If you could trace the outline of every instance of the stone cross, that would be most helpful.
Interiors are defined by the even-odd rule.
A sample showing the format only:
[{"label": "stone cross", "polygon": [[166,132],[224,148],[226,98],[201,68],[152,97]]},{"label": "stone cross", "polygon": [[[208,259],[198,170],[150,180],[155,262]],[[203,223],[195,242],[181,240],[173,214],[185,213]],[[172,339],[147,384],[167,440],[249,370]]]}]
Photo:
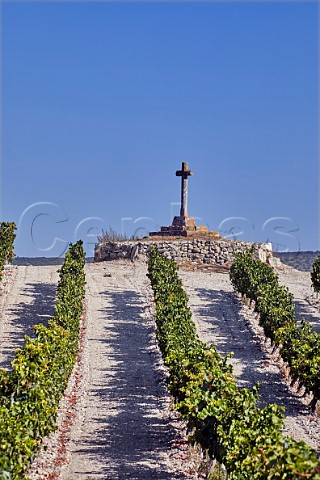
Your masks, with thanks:
[{"label": "stone cross", "polygon": [[180,216],[187,217],[188,215],[187,205],[188,201],[188,176],[193,175],[193,172],[190,170],[188,170],[188,163],[186,162],[182,162],[182,168],[180,171],[176,171],[176,176],[181,176],[181,201]]}]

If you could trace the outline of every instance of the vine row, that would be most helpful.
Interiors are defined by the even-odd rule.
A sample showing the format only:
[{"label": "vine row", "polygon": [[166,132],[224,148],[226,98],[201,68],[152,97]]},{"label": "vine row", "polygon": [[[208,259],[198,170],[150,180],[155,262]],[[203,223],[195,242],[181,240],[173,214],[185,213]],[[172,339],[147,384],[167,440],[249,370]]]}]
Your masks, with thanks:
[{"label": "vine row", "polygon": [[6,262],[10,262],[14,259],[13,244],[16,235],[15,234],[16,226],[14,222],[0,222],[0,280],[1,280]]},{"label": "vine row", "polygon": [[256,386],[251,389],[237,388],[231,365],[227,364],[228,357],[222,358],[213,345],[208,345],[200,341],[188,305],[188,299],[177,273],[177,266],[174,261],[163,258],[155,247],[149,253],[148,274],[154,293],[156,314],[157,338],[169,373],[168,386],[175,399],[175,407],[186,421],[193,432],[191,439],[196,442],[213,458],[226,467],[230,480],[268,480],[279,478],[289,480],[307,479],[320,480],[320,465],[314,451],[303,442],[297,442],[281,433],[284,419],[283,408],[273,404],[262,408],[257,408],[258,390]]},{"label": "vine row", "polygon": [[230,269],[230,276],[232,284],[238,292],[255,302],[255,311],[259,313],[259,322],[262,327],[267,338],[271,339],[275,349],[279,348],[279,354],[289,367],[292,385],[298,383],[300,390],[304,385],[306,394],[312,392],[313,396],[310,406],[314,412],[316,410],[317,402],[320,398],[320,335],[313,331],[311,325],[303,318],[299,326],[295,314],[293,296],[286,287],[279,285],[278,276],[269,265],[253,258],[253,252],[250,250],[246,252],[236,254],[235,259]]},{"label": "vine row", "polygon": [[59,271],[60,277],[57,290],[54,316],[50,320],[47,327],[41,324],[34,326],[35,338],[25,337],[26,341],[24,347],[16,352],[16,356],[12,363],[12,373],[0,369],[0,480],[13,480],[25,478],[23,474],[36,452],[41,446],[43,437],[47,435],[56,428],[56,419],[59,403],[65,389],[77,355],[78,349],[79,321],[82,315],[85,289],[85,277],[84,270],[85,256],[81,240],[71,246],[66,254],[64,263]]},{"label": "vine row", "polygon": [[311,274],[311,278],[312,284],[314,291],[318,294],[320,291],[320,257],[318,257],[314,260]]}]

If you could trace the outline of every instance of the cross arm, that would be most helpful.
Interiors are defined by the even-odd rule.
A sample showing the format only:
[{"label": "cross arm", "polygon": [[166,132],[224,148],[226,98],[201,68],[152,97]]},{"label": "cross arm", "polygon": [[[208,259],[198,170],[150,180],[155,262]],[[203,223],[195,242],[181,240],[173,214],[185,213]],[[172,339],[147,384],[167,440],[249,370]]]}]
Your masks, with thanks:
[{"label": "cross arm", "polygon": [[176,171],[176,176],[183,176],[187,177],[188,176],[193,175],[193,171],[191,170],[179,170],[181,171]]}]

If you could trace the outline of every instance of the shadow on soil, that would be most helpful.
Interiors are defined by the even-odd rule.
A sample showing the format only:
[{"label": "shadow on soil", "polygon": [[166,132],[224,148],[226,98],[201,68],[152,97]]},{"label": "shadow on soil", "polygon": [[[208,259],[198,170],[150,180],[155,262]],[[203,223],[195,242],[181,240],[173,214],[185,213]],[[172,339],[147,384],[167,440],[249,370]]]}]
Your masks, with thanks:
[{"label": "shadow on soil", "polygon": [[[169,459],[171,445],[177,438],[177,432],[168,422],[166,416],[160,413],[166,408],[162,400],[165,387],[161,376],[156,369],[157,356],[152,347],[151,330],[146,324],[144,313],[139,295],[132,290],[119,293],[102,292],[109,306],[101,311],[101,321],[112,317],[112,322],[105,327],[105,341],[110,352],[106,356],[106,363],[111,362],[115,365],[113,369],[101,367],[105,381],[103,388],[97,387],[94,394],[99,396],[107,414],[94,420],[102,425],[90,439],[84,443],[84,448],[77,452],[94,457],[99,464],[105,463],[105,467],[99,469],[99,478],[114,480],[120,479],[143,480],[151,480],[182,479],[186,478],[182,473],[170,471],[165,462]],[[88,471],[86,478],[98,478],[93,473]]]},{"label": "shadow on soil", "polygon": [[[64,261],[64,257],[15,257],[13,261],[13,265],[22,266],[39,266],[62,265]],[[92,263],[93,261],[93,257],[86,257],[86,263]]]},{"label": "shadow on soil", "polygon": [[64,258],[39,257],[15,257],[13,261],[13,265],[22,266],[43,266],[58,265],[62,265],[64,260]]},{"label": "shadow on soil", "polygon": [[47,325],[50,318],[54,313],[54,309],[56,286],[54,285],[42,283],[27,283],[23,291],[23,295],[31,297],[33,300],[29,305],[22,302],[9,310],[15,317],[14,323],[15,325],[14,331],[12,328],[10,335],[6,341],[1,344],[1,357],[0,368],[6,368],[11,369],[10,363],[15,357],[15,349],[22,348],[25,343],[25,334],[34,338],[33,326],[40,323]]},{"label": "shadow on soil", "polygon": [[306,303],[295,300],[294,302],[295,306],[296,319],[300,320],[303,318],[307,320],[312,326],[315,332],[319,333],[320,335],[320,314],[319,310],[316,310],[315,307],[310,306]]},{"label": "shadow on soil", "polygon": [[234,292],[227,292],[220,290],[197,289],[198,295],[207,302],[207,306],[196,311],[198,317],[203,317],[202,321],[206,322],[206,330],[219,338],[215,346],[222,357],[233,351],[232,363],[244,365],[241,371],[237,376],[237,384],[241,387],[251,388],[256,383],[260,382],[260,396],[257,406],[262,407],[269,403],[273,403],[286,407],[285,414],[293,417],[303,414],[310,415],[310,410],[299,401],[299,395],[292,394],[284,383],[279,372],[273,372],[267,371],[270,361],[268,355],[255,334],[249,322],[240,315],[242,303]]}]

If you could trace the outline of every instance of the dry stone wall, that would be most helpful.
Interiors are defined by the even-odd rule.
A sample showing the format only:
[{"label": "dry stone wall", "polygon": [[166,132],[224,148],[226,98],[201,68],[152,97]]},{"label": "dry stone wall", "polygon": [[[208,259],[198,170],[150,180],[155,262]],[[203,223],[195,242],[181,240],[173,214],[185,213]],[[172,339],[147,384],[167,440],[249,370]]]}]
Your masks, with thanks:
[{"label": "dry stone wall", "polygon": [[94,261],[107,261],[126,258],[133,260],[138,257],[146,255],[152,246],[156,246],[165,257],[172,259],[178,263],[190,262],[196,264],[202,263],[207,264],[212,264],[227,265],[232,263],[234,257],[234,253],[243,251],[252,245],[256,253],[257,258],[274,266],[281,263],[279,259],[272,256],[272,248],[270,243],[250,243],[238,241],[212,240],[199,239],[175,240],[140,241],[110,242],[96,245]]}]

